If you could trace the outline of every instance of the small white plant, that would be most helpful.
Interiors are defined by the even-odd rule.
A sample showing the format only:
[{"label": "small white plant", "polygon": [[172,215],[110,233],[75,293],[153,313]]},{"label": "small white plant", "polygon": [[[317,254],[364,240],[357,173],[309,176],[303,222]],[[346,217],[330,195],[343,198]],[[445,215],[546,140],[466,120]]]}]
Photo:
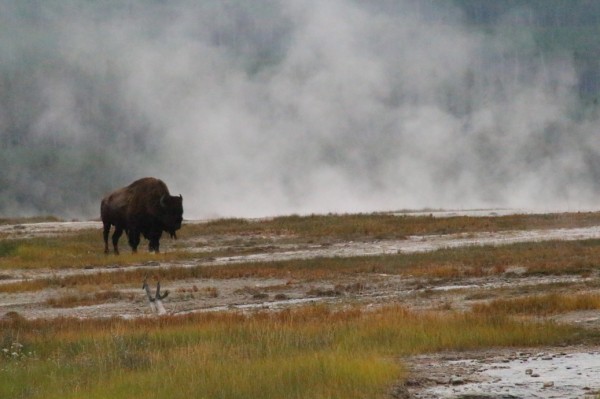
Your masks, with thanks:
[{"label": "small white plant", "polygon": [[2,348],[0,352],[1,356],[5,358],[14,360],[18,360],[22,359],[26,357],[33,357],[34,353],[30,351],[25,353],[23,344],[17,341],[15,341],[6,347]]}]

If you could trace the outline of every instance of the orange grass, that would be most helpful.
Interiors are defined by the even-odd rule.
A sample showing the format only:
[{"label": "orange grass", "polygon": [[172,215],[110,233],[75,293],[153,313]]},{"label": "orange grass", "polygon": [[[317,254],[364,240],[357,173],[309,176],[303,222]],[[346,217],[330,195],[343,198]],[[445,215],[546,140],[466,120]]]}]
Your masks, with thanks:
[{"label": "orange grass", "polygon": [[[100,230],[87,230],[60,236],[0,241],[0,269],[41,268],[57,269],[114,266],[123,268],[116,272],[39,280],[0,284],[0,292],[35,290],[50,286],[69,287],[96,281],[108,284],[138,283],[148,270],[128,270],[127,266],[147,263],[169,265],[168,270],[164,268],[152,271],[167,279],[196,278],[214,278],[273,277],[311,280],[336,277],[342,274],[381,273],[407,275],[421,278],[454,279],[464,277],[478,277],[503,273],[514,265],[524,270],[526,274],[589,274],[600,269],[600,240],[561,242],[526,243],[502,246],[478,246],[435,251],[430,253],[346,258],[299,260],[237,264],[207,267],[200,264],[199,259],[222,254],[232,255],[240,251],[239,247],[222,249],[220,253],[192,253],[167,247],[167,252],[156,255],[142,251],[132,255],[125,246],[121,256],[103,255]],[[547,228],[585,226],[600,223],[600,213],[573,213],[575,214],[519,215],[483,218],[463,217],[438,218],[407,216],[394,216],[390,214],[356,215],[291,216],[257,221],[237,219],[226,219],[205,223],[184,225],[180,235],[189,239],[204,237],[203,240],[230,235],[245,235],[267,240],[277,234],[286,235],[296,240],[333,240],[353,238],[402,237],[408,234],[473,231],[479,229],[490,230],[528,228]],[[185,259],[197,262],[199,266],[186,268],[173,266],[174,262]],[[263,247],[250,247],[243,251],[264,251]],[[181,244],[167,241],[171,245]]]},{"label": "orange grass", "polygon": [[80,306],[88,306],[107,302],[111,300],[121,300],[126,299],[133,300],[134,296],[133,294],[126,294],[119,291],[110,290],[108,291],[101,291],[90,294],[70,294],[52,298],[49,298],[46,302],[49,306],[57,308],[68,308]]},{"label": "orange grass", "polygon": [[[580,342],[582,335],[576,334],[582,331],[574,327],[555,325],[551,323],[529,323],[505,317],[504,310],[492,308],[486,313],[462,313],[414,312],[395,304],[365,311],[358,307],[353,307],[341,309],[325,305],[311,305],[298,308],[279,311],[254,312],[250,314],[235,312],[202,313],[130,320],[117,318],[107,319],[84,319],[66,318],[26,320],[16,316],[0,319],[0,332],[30,345],[44,344],[36,349],[43,356],[62,349],[61,345],[82,340],[93,340],[117,336],[138,335],[150,336],[160,340],[165,337],[172,337],[164,341],[162,348],[185,342],[188,334],[202,336],[211,329],[228,330],[227,334],[218,339],[223,342],[238,338],[249,327],[254,333],[283,330],[298,333],[297,338],[315,339],[322,344],[335,344],[339,348],[354,349],[354,345],[365,339],[390,354],[405,355],[448,349],[470,349],[491,345],[532,345]],[[344,341],[332,341],[340,331],[346,336]],[[269,351],[268,346],[254,348],[261,351]]]},{"label": "orange grass", "polygon": [[553,294],[538,295],[508,299],[497,299],[485,304],[474,304],[473,311],[477,313],[484,314],[492,313],[500,314],[534,315],[543,316],[581,310],[596,310],[600,309],[600,294],[567,294],[551,293]]},{"label": "orange grass", "polygon": [[[457,279],[467,277],[483,277],[489,275],[502,274],[512,266],[518,266],[525,269],[524,275],[551,274],[572,274],[587,275],[600,269],[600,240],[585,240],[583,241],[564,241],[516,244],[500,246],[479,246],[440,250],[427,253],[403,254],[346,258],[326,258],[269,262],[255,262],[216,266],[200,266],[184,267],[176,266],[136,269],[121,268],[113,271],[63,277],[56,276],[49,279],[0,284],[0,292],[12,292],[37,290],[47,287],[74,287],[87,284],[137,284],[149,273],[163,280],[194,279],[202,278],[225,279],[250,277],[259,278],[288,278],[309,281],[314,280],[338,278],[343,275],[378,274],[392,274],[435,279]],[[160,256],[147,259],[163,260]],[[186,254],[179,254],[182,258]]]},{"label": "orange grass", "polygon": [[373,214],[336,214],[301,216],[293,215],[261,220],[233,219],[222,219],[204,223],[187,223],[182,230],[182,235],[203,236],[231,234],[248,235],[273,235],[288,236],[305,239],[317,239],[330,238],[334,240],[403,238],[410,235],[423,235],[515,230],[583,227],[600,225],[600,213],[594,212],[546,214],[534,215],[513,215],[493,217],[472,217],[466,216],[444,217],[412,216],[408,214],[377,213]]}]

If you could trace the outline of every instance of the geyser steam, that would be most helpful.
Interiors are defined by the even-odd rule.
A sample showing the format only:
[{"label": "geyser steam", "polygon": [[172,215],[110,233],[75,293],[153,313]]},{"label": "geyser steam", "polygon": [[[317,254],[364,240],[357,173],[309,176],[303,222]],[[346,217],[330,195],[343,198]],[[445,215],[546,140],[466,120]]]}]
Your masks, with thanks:
[{"label": "geyser steam", "polygon": [[591,207],[600,191],[600,142],[596,137],[596,118],[578,112],[577,79],[569,54],[544,55],[524,29],[515,34],[510,25],[521,15],[519,9],[499,19],[490,34],[465,25],[462,13],[447,2],[342,0],[188,1],[69,2],[13,0],[0,4],[0,215],[52,213],[63,216],[97,217],[101,195],[145,175],[163,178],[175,194],[183,193],[186,217],[270,215],[297,212],[347,212],[432,207]]}]

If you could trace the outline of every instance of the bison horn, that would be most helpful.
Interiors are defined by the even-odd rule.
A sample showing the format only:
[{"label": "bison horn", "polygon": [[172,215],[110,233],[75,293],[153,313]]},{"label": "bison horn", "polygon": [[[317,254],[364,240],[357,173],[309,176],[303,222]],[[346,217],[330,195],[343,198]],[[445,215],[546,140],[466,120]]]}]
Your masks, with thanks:
[{"label": "bison horn", "polygon": [[165,197],[165,195],[163,194],[160,199],[160,205],[162,208],[166,208],[166,205],[164,201]]}]

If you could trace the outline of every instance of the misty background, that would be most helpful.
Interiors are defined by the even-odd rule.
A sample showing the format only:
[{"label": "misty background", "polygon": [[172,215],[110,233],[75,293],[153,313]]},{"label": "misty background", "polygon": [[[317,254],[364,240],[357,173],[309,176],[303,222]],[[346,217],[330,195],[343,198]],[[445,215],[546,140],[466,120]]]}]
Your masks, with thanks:
[{"label": "misty background", "polygon": [[70,218],[97,218],[101,196],[142,176],[163,178],[174,195],[183,194],[186,219],[223,216],[251,217],[293,213],[358,212],[406,209],[506,207],[574,210],[598,207],[600,191],[600,146],[598,104],[600,80],[600,2],[587,0],[251,0],[110,0],[87,2],[72,0],[0,0],[0,217],[49,214]]}]

